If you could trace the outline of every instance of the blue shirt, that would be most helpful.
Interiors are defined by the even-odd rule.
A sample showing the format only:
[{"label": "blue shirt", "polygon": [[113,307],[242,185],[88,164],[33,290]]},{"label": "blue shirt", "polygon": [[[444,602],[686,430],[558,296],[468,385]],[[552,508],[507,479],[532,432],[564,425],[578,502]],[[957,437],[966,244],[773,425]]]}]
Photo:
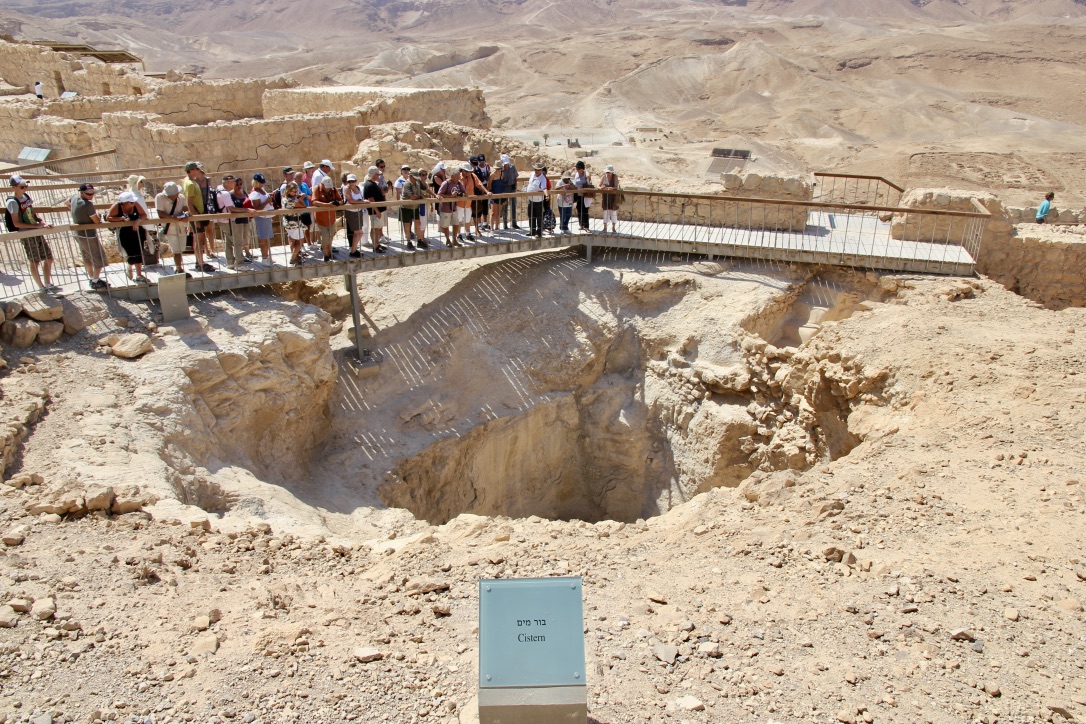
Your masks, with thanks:
[{"label": "blue shirt", "polygon": [[1041,204],[1037,212],[1036,219],[1041,219],[1045,218],[1048,214],[1050,210],[1051,204],[1049,200],[1045,199]]}]

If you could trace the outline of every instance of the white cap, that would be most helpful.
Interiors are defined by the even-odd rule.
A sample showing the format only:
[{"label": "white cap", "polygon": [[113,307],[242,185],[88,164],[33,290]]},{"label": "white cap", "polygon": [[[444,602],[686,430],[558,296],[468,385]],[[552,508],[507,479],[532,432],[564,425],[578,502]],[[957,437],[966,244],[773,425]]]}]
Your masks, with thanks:
[{"label": "white cap", "polygon": [[605,173],[615,173],[615,169],[614,169],[613,165],[608,165],[604,168]]},{"label": "white cap", "polygon": [[374,165],[375,166],[370,166],[367,170],[367,175],[366,173],[367,178],[371,177],[376,174],[380,171],[378,167]]},{"label": "white cap", "polygon": [[181,191],[181,187],[176,183],[171,181],[166,183],[163,187],[163,192],[169,197],[173,197],[179,195]]},{"label": "white cap", "polygon": [[348,174],[346,178],[347,183],[348,182],[356,182],[358,177],[354,174]]},{"label": "white cap", "polygon": [[24,179],[19,175],[13,175],[10,179],[10,185],[14,187],[25,183]]},{"label": "white cap", "polygon": [[329,176],[325,176],[322,180],[322,186],[330,189],[333,185],[333,179]]},{"label": "white cap", "polygon": [[319,165],[322,166],[327,166],[330,168],[334,169],[334,167],[331,161],[327,159],[321,161]]},{"label": "white cap", "polygon": [[312,162],[306,161],[305,161],[303,165],[303,169],[310,169],[314,168],[314,164]]},{"label": "white cap", "polygon": [[504,153],[500,155],[500,159],[503,163],[507,164],[511,164],[511,159],[509,155]]},{"label": "white cap", "polygon": [[118,203],[136,203],[138,200],[136,194],[130,191],[127,191],[120,194],[117,198]]}]

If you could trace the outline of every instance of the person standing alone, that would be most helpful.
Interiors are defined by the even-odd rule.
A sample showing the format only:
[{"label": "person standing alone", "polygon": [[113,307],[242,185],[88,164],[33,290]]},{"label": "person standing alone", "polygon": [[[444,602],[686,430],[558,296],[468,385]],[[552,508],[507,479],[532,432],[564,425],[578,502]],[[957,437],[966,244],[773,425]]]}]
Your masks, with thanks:
[{"label": "person standing alone", "polygon": [[1056,195],[1052,192],[1049,192],[1045,197],[1038,210],[1036,216],[1036,223],[1040,224],[1044,224],[1051,209],[1051,203],[1054,199]]}]

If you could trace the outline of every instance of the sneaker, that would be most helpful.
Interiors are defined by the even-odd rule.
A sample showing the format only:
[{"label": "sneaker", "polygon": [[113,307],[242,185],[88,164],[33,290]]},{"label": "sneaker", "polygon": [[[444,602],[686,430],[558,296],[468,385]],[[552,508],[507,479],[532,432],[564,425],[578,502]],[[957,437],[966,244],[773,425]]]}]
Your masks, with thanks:
[{"label": "sneaker", "polygon": [[390,239],[386,236],[385,235],[381,235],[379,239],[379,242],[382,246],[386,244],[390,243]]},{"label": "sneaker", "polygon": [[137,275],[133,280],[136,284],[145,285],[149,284],[149,280],[143,275]]},{"label": "sneaker", "polygon": [[302,266],[302,261],[300,258],[296,258],[291,260],[291,265],[294,266],[298,266],[298,267]]},{"label": "sneaker", "polygon": [[333,260],[331,256],[325,255],[322,260],[326,263],[330,262]]},{"label": "sneaker", "polygon": [[479,225],[480,232],[481,231],[487,231],[491,230],[491,229],[490,225],[486,223],[483,223]]},{"label": "sneaker", "polygon": [[459,233],[456,238],[456,240],[461,242],[464,241],[465,237],[464,233]]},{"label": "sneaker", "polygon": [[373,251],[376,253],[385,253],[387,248],[382,245],[378,245],[377,247],[374,247]]},{"label": "sneaker", "polygon": [[510,225],[512,229],[516,230],[520,230],[522,228],[515,222]]},{"label": "sneaker", "polygon": [[417,245],[419,248],[428,249],[430,246],[429,242],[425,239],[418,239]]},{"label": "sneaker", "polygon": [[476,240],[474,236],[470,233],[466,233],[466,239],[473,242]]},{"label": "sneaker", "polygon": [[248,251],[243,251],[244,260],[248,262],[254,261],[254,258],[252,254]]},{"label": "sneaker", "polygon": [[509,230],[510,226],[509,228],[508,224],[503,224],[503,230]]},{"label": "sneaker", "polygon": [[347,255],[351,258],[359,258],[363,257],[361,252],[356,250],[357,251],[352,251]]},{"label": "sneaker", "polygon": [[409,233],[409,241],[413,242],[417,240],[417,236],[416,235],[413,231]]},{"label": "sneaker", "polygon": [[205,262],[199,270],[208,273],[214,273],[217,269],[213,266]]},{"label": "sneaker", "polygon": [[406,242],[406,248],[413,251],[416,248],[413,242],[409,240],[409,241]]}]

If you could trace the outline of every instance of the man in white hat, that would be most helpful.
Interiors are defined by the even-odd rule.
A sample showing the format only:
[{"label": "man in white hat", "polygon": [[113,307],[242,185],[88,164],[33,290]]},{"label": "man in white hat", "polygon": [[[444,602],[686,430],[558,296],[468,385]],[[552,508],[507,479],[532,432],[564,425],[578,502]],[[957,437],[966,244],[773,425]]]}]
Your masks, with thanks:
[{"label": "man in white hat", "polygon": [[317,186],[322,186],[324,177],[331,178],[334,171],[334,168],[330,160],[326,159],[320,162],[319,167],[313,172],[311,186],[315,191]]},{"label": "man in white hat", "polygon": [[183,270],[183,257],[189,225],[187,221],[189,214],[187,198],[182,194],[180,185],[172,181],[165,184],[162,191],[154,197],[158,218],[162,223],[159,227],[159,238],[164,247],[160,250],[161,254],[172,253],[177,274],[185,273],[187,277],[192,277]]}]

